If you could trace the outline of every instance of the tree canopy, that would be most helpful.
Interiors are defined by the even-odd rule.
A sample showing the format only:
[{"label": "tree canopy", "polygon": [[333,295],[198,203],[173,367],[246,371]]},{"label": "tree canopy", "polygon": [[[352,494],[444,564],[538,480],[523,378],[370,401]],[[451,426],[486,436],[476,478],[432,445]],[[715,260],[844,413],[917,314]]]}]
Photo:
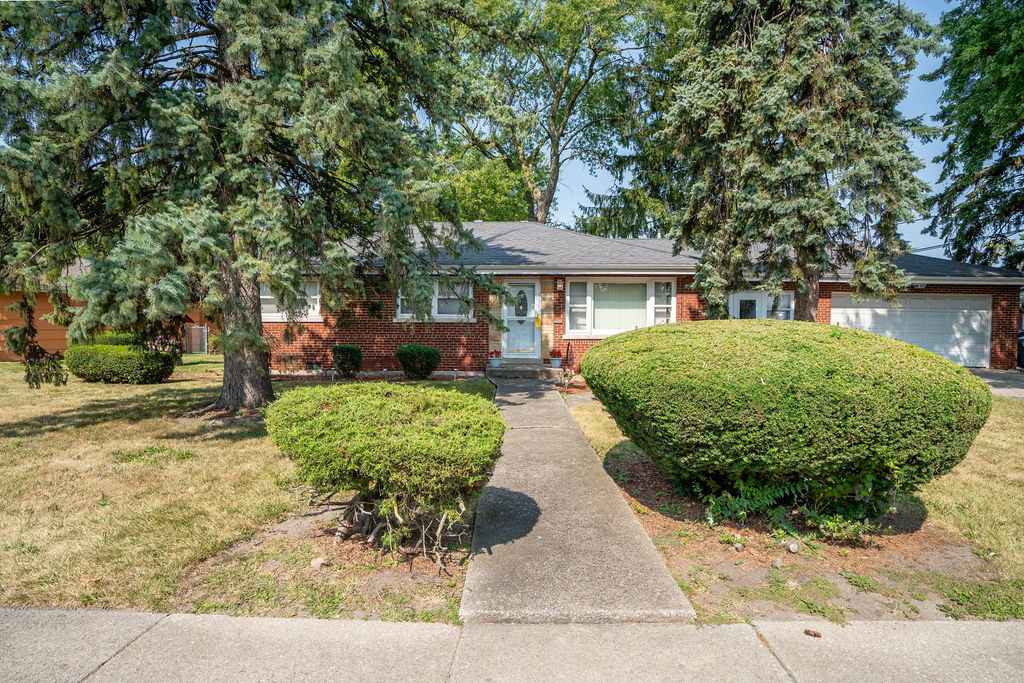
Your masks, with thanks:
[{"label": "tree canopy", "polygon": [[443,156],[439,163],[442,176],[438,179],[449,188],[458,207],[461,220],[520,221],[528,220],[527,204],[524,200],[526,188],[522,172],[510,169],[503,160],[487,158],[474,149],[457,147],[451,152]]},{"label": "tree canopy", "polygon": [[1003,263],[1014,268],[1024,264],[1024,54],[1024,3],[998,0],[967,0],[943,15],[940,29],[949,46],[940,67],[928,77],[945,81],[938,117],[947,149],[935,160],[943,165],[940,181],[945,186],[931,201],[933,217],[929,233],[943,237],[948,254],[956,259],[985,264]]},{"label": "tree canopy", "polygon": [[520,16],[518,32],[505,40],[490,43],[474,52],[471,69],[482,76],[480,96],[481,110],[460,120],[460,128],[465,144],[488,158],[501,160],[513,172],[519,174],[526,184],[525,201],[529,220],[547,222],[564,165],[575,160],[595,168],[609,162],[614,152],[614,127],[625,114],[625,69],[636,42],[635,5],[614,0],[481,0],[480,9],[486,17]]},{"label": "tree canopy", "polygon": [[[133,328],[173,321],[196,304],[222,311],[225,370],[221,408],[257,407],[272,397],[268,368],[269,347],[261,332],[261,285],[290,313],[301,312],[307,304],[303,281],[314,268],[322,283],[323,306],[336,309],[365,294],[381,274],[391,289],[403,288],[411,305],[423,307],[433,286],[434,257],[473,240],[458,223],[427,223],[425,218],[457,216],[453,200],[436,181],[436,131],[461,116],[468,91],[459,45],[474,30],[489,30],[457,0],[345,1],[124,0],[120,2],[5,3],[0,10],[0,226],[0,287],[25,293],[20,308],[30,317],[36,293],[46,288],[74,337],[82,338],[98,326]],[[32,341],[28,324],[8,333],[7,346],[28,359],[30,380],[53,379],[56,365]],[[91,266],[71,287],[63,274],[79,258]],[[458,268],[442,272],[442,279],[494,282]]]},{"label": "tree canopy", "polygon": [[637,15],[639,42],[637,55],[627,67],[624,96],[629,105],[628,113],[618,121],[615,129],[617,153],[607,166],[616,182],[607,193],[586,193],[592,205],[582,207],[573,228],[579,231],[607,237],[627,238],[664,236],[680,211],[682,186],[678,180],[685,162],[674,154],[665,137],[665,116],[672,101],[671,92],[678,82],[680,66],[674,58],[687,47],[692,36],[693,2],[673,2],[669,3],[652,3]]},{"label": "tree canopy", "polygon": [[671,89],[668,105],[648,107],[651,127],[637,127],[632,186],[611,196],[589,220],[593,231],[622,233],[622,222],[607,218],[617,212],[644,219],[644,230],[657,231],[703,254],[696,277],[713,317],[727,314],[727,292],[747,287],[752,279],[765,291],[778,291],[785,279],[797,285],[795,315],[802,320],[816,317],[818,278],[845,262],[855,264],[855,291],[892,297],[906,281],[890,259],[905,247],[897,226],[920,214],[927,187],[914,174],[923,164],[909,151],[908,138],[928,132],[919,120],[905,118],[898,109],[919,52],[932,46],[930,28],[923,17],[894,2],[821,0],[704,0],[693,15],[693,28],[683,28],[678,51],[667,60],[657,53],[650,61],[656,81]]}]

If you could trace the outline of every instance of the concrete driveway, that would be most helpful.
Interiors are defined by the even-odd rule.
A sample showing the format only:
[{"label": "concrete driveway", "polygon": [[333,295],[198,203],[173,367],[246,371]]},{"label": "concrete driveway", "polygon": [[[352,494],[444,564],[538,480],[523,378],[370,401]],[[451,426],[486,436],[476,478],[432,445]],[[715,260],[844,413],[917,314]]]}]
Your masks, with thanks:
[{"label": "concrete driveway", "polygon": [[1014,370],[996,370],[975,368],[970,371],[988,383],[993,393],[997,395],[1007,396],[1024,400],[1024,373]]}]

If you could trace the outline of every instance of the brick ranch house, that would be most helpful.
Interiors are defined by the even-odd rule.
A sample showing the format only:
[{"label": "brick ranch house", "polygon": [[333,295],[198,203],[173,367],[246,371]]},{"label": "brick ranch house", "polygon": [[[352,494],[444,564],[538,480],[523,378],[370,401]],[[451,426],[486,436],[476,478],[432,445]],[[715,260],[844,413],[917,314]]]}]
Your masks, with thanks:
[{"label": "brick ranch house", "polygon": [[[672,241],[657,239],[606,239],[531,222],[475,222],[470,225],[484,249],[464,254],[460,262],[492,275],[511,290],[516,303],[502,306],[497,298],[478,288],[473,295],[509,328],[503,332],[480,317],[459,315],[459,299],[435,290],[432,322],[414,322],[401,301],[381,300],[358,303],[347,326],[336,328],[337,314],[320,310],[318,282],[307,282],[310,305],[299,339],[287,345],[282,340],[285,321],[269,291],[262,292],[264,331],[272,343],[271,366],[275,372],[314,370],[331,366],[331,346],[341,343],[358,345],[362,350],[365,369],[397,369],[396,348],[412,342],[434,346],[442,352],[441,370],[484,371],[490,350],[501,350],[504,362],[546,363],[552,350],[560,350],[567,366],[577,368],[582,354],[597,341],[614,333],[645,326],[702,319],[701,301],[691,286],[697,258],[695,254],[672,255]],[[1021,325],[1020,299],[1024,276],[1019,272],[906,254],[897,263],[913,280],[897,308],[880,301],[854,302],[844,273],[821,279],[818,322],[868,330],[924,347],[967,367],[1016,368],[1017,331]],[[731,314],[737,318],[793,318],[793,294],[788,292],[775,297],[752,291],[730,295]]]}]

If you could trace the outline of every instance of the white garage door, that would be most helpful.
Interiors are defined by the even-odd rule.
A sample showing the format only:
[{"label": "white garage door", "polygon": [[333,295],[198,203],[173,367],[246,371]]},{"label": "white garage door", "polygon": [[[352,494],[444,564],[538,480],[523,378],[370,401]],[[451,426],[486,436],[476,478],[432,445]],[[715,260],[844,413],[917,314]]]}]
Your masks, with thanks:
[{"label": "white garage door", "polygon": [[837,296],[832,299],[831,322],[845,327],[855,328],[898,339],[934,352],[964,366],[973,367],[988,367],[990,360],[991,318],[991,296],[923,295],[900,296],[901,307],[891,307],[887,302],[874,300],[855,303],[849,296]]}]

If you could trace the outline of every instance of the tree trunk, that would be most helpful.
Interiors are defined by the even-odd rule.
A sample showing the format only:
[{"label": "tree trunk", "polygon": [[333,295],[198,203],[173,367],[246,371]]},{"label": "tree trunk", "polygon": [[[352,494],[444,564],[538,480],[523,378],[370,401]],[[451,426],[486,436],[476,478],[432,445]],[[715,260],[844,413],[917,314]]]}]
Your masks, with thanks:
[{"label": "tree trunk", "polygon": [[221,268],[224,284],[223,330],[225,343],[224,356],[224,371],[221,395],[215,407],[226,410],[250,409],[261,407],[273,400],[274,395],[269,372],[269,354],[263,336],[258,282],[253,278],[245,277],[233,269],[230,264],[224,264]]},{"label": "tree trunk", "polygon": [[804,284],[802,288],[798,288],[794,297],[794,319],[803,321],[816,322],[819,297],[819,287],[820,273],[814,268],[800,263],[800,259],[798,256],[798,267],[804,276]]}]

